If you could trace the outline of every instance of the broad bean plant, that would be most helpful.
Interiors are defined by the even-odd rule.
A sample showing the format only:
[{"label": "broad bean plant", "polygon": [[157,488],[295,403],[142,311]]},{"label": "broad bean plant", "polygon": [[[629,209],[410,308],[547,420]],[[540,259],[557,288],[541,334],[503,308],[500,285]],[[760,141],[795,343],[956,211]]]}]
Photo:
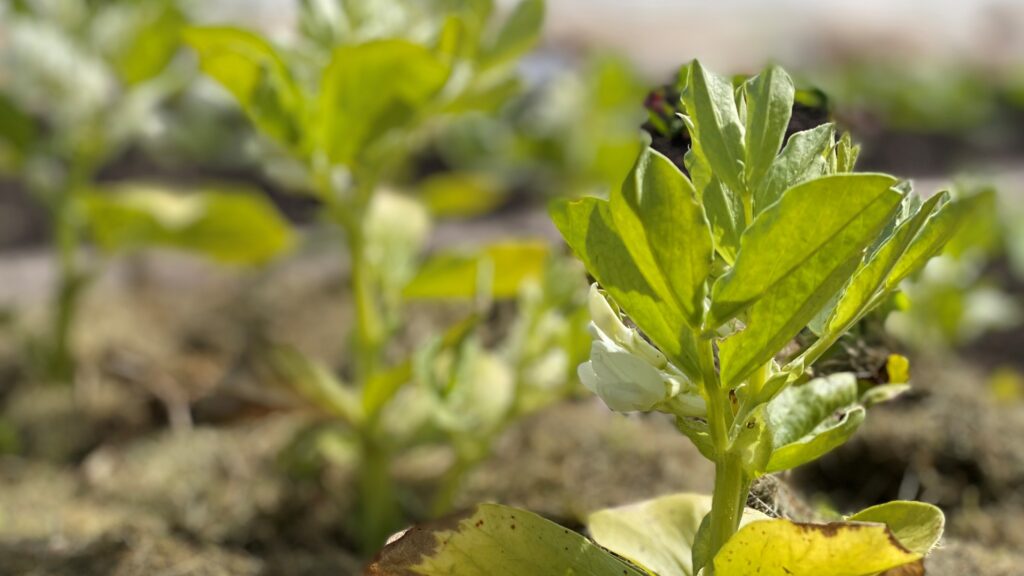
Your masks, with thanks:
[{"label": "broad bean plant", "polygon": [[[296,388],[323,417],[300,434],[285,460],[318,466],[330,462],[348,465],[355,475],[350,537],[367,553],[376,550],[390,533],[416,518],[430,517],[449,510],[465,473],[488,454],[495,436],[512,420],[571,392],[576,382],[574,365],[586,356],[585,286],[574,262],[555,258],[544,241],[499,241],[465,251],[444,250],[425,256],[436,205],[480,202],[456,188],[457,197],[438,202],[436,191],[407,177],[424,136],[463,115],[490,113],[518,92],[517,59],[535,43],[544,6],[536,0],[524,0],[504,20],[494,17],[490,2],[430,2],[435,9],[414,31],[382,16],[420,13],[428,3],[389,1],[394,11],[376,11],[370,2],[304,2],[302,41],[290,48],[278,47],[257,34],[231,27],[191,27],[184,36],[198,56],[201,68],[230,92],[261,133],[277,164],[288,167],[295,190],[317,200],[327,221],[340,229],[348,267],[347,286],[354,313],[350,352],[338,372],[288,346],[278,346],[268,357],[270,370]],[[404,494],[392,473],[396,463],[416,448],[447,446],[453,456],[430,503]],[[439,335],[408,339],[409,309],[415,302],[462,301],[465,316]],[[496,339],[480,322],[505,306],[501,301],[515,301],[519,314]]]},{"label": "broad bean plant", "polygon": [[191,71],[176,61],[180,34],[188,18],[175,1],[90,3],[83,0],[52,2],[0,1],[4,46],[0,54],[0,173],[10,176],[44,207],[49,216],[56,271],[51,326],[42,337],[30,329],[26,338],[31,367],[39,379],[67,383],[74,379],[73,332],[83,289],[98,270],[93,261],[82,258],[87,240],[110,253],[156,246],[181,249],[230,263],[262,263],[289,247],[292,231],[269,202],[243,189],[228,189],[216,184],[184,190],[152,182],[102,182],[99,174],[106,165],[170,121],[161,107],[187,84]]},{"label": "broad bean plant", "polygon": [[685,70],[681,118],[693,143],[685,158],[685,172],[653,149],[642,152],[626,182],[606,200],[592,197],[553,203],[550,215],[595,282],[589,295],[591,354],[578,370],[583,383],[616,412],[665,412],[716,468],[712,495],[679,494],[593,514],[586,520],[591,540],[525,511],[488,504],[462,516],[411,530],[386,548],[368,571],[372,574],[634,574],[730,576],[765,574],[869,576],[900,568],[901,573],[922,573],[924,557],[940,538],[944,521],[941,511],[925,503],[892,501],[822,525],[767,517],[745,506],[753,480],[815,460],[848,440],[864,420],[867,409],[908,389],[904,377],[879,385],[861,382],[851,373],[820,374],[814,371],[814,362],[942,248],[972,209],[972,197],[953,201],[945,191],[923,199],[912,193],[910,183],[885,174],[853,172],[858,150],[829,123],[785,137],[794,99],[793,81],[776,65],[735,84],[692,62]]}]

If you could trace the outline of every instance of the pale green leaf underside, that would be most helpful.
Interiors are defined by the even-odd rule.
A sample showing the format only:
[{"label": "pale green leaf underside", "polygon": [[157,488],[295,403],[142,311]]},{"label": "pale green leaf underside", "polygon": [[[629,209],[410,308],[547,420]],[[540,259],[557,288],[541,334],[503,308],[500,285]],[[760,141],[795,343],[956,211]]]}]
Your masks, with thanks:
[{"label": "pale green leaf underside", "polygon": [[[675,494],[621,507],[602,510],[590,515],[587,520],[588,531],[596,543],[650,570],[659,576],[693,576],[691,548],[702,520],[711,508],[711,496],[697,494]],[[751,509],[746,509],[740,525],[768,518],[763,514]]]},{"label": "pale green leaf underside", "polygon": [[650,576],[642,570],[617,557],[578,534],[528,511],[494,504],[481,504],[469,515],[435,522],[411,529],[399,539],[385,547],[366,571],[372,576],[614,576]]},{"label": "pale green leaf underside", "polygon": [[770,473],[789,469],[818,458],[846,441],[856,430],[863,421],[865,414],[864,408],[858,404],[859,398],[856,377],[849,373],[841,373],[826,377],[815,379],[803,385],[788,388],[779,394],[768,406],[766,414],[774,449],[766,471]]},{"label": "pale green leaf underside", "polygon": [[944,531],[945,519],[941,510],[933,505],[921,502],[909,501],[893,501],[870,507],[847,518],[848,521],[884,523],[904,547],[917,554],[926,555],[936,546]]},{"label": "pale green leaf underside", "polygon": [[785,190],[808,180],[825,175],[829,169],[825,156],[834,138],[834,128],[832,124],[824,124],[815,128],[795,133],[789,139],[782,151],[759,183],[753,190],[753,211],[756,216],[780,198]]}]

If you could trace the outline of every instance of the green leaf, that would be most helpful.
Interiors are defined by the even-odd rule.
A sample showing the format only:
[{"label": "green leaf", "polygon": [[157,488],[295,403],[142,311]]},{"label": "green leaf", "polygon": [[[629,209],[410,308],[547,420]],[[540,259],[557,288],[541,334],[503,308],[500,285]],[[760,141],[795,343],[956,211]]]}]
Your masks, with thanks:
[{"label": "green leaf", "polygon": [[753,210],[755,215],[759,214],[781,197],[784,191],[805,181],[825,175],[828,171],[826,156],[834,138],[835,130],[833,124],[824,124],[815,128],[795,133],[789,139],[785,147],[753,192]]},{"label": "green leaf", "polygon": [[564,200],[554,202],[551,206],[551,217],[567,242],[588,270],[652,342],[691,378],[697,379],[699,372],[697,360],[695,333],[685,329],[686,323],[681,311],[673,302],[662,299],[644,277],[615,228],[608,202],[590,197],[572,201]]},{"label": "green leaf", "polygon": [[544,18],[545,5],[543,0],[521,0],[505,21],[492,44],[484,53],[482,59],[482,66],[488,67],[510,62],[530,51],[536,44],[539,38]]},{"label": "green leaf", "polygon": [[866,409],[860,405],[856,377],[850,373],[840,373],[812,380],[803,385],[786,388],[767,406],[766,417],[772,436],[773,451],[765,471],[769,473],[790,469],[818,458],[844,443],[856,430],[863,421]]},{"label": "green leaf", "polygon": [[780,201],[762,213],[744,235],[742,247],[735,266],[714,285],[708,329],[714,329],[736,314],[746,311],[746,328],[722,342],[720,349],[723,380],[726,386],[733,386],[776,355],[826,304],[848,280],[861,259],[864,249],[873,241],[900,201],[900,194],[891,189],[896,179],[883,175],[861,174],[830,176],[810,181],[789,190]]},{"label": "green leaf", "polygon": [[[652,571],[659,576],[693,576],[691,549],[702,521],[711,509],[711,496],[695,494],[675,494],[621,507],[602,510],[591,514],[587,520],[588,531],[596,543],[629,560]],[[741,521],[742,526],[754,521],[766,519],[765,515],[753,509],[746,509]]]},{"label": "green leaf", "polygon": [[397,129],[409,128],[447,81],[449,68],[440,58],[422,46],[402,40],[381,40],[353,46],[343,46],[336,49],[323,77],[317,113],[318,143],[332,161],[350,165],[373,143]]},{"label": "green leaf", "polygon": [[412,528],[382,550],[366,572],[369,576],[403,576],[415,574],[427,576],[564,576],[571,574],[583,574],[595,576],[649,576],[646,572],[617,557],[578,534],[528,511],[494,504],[480,504],[470,513]]},{"label": "green leaf", "polygon": [[293,347],[279,346],[270,351],[268,359],[272,367],[294,389],[318,408],[350,425],[354,425],[362,419],[361,405],[355,391],[344,384],[324,365],[308,357]]},{"label": "green leaf", "polygon": [[[362,400],[362,406],[364,413],[372,417],[380,412],[403,386],[413,378],[414,368],[413,358],[407,358],[389,370],[378,370],[371,377],[363,389]],[[445,350],[459,345],[479,325],[480,317],[476,314],[472,314],[459,322],[449,327],[441,336],[440,340],[436,345],[436,350]]]},{"label": "green leaf", "polygon": [[949,202],[938,208],[893,267],[885,282],[885,291],[895,290],[902,280],[919,270],[933,257],[939,254],[947,243],[957,232],[964,223],[969,220],[976,209],[987,201],[985,195],[976,195]]},{"label": "green leaf", "polygon": [[87,212],[93,238],[103,248],[110,251],[158,247],[172,248],[196,253],[226,263],[251,264],[263,263],[290,248],[294,241],[292,230],[273,205],[257,192],[236,190],[232,192],[210,189],[186,193],[142,184],[123,184],[100,191],[85,191],[81,197]]},{"label": "green leaf", "polygon": [[699,330],[703,316],[707,280],[713,261],[713,246],[708,222],[692,184],[667,158],[648,148],[641,155],[622,188],[611,192],[610,208],[616,228],[630,253],[650,285],[662,298],[677,303],[691,328]]},{"label": "green leaf", "polygon": [[236,98],[242,108],[260,130],[287,146],[296,146],[302,138],[300,125],[305,105],[303,96],[282,58],[266,40],[248,31],[226,27],[194,27],[183,31],[183,38],[197,53],[201,69],[217,81]]},{"label": "green leaf", "polygon": [[844,132],[836,146],[837,168],[837,172],[842,173],[853,172],[860,152],[860,145],[853,145],[850,133]]},{"label": "green leaf", "polygon": [[436,255],[425,262],[417,274],[403,290],[403,296],[412,299],[461,299],[478,297],[482,280],[490,289],[488,296],[499,299],[509,299],[517,296],[523,283],[542,278],[549,253],[548,245],[541,241],[522,241],[494,244],[483,249],[478,254],[467,254],[463,252],[447,252]]},{"label": "green leaf", "polygon": [[701,200],[712,231],[713,241],[716,252],[730,265],[734,264],[740,245],[741,237],[746,225],[744,209],[741,198],[725,186],[718,177],[712,174],[705,158],[699,154],[699,148],[694,148],[685,157],[686,166],[693,178],[693,184],[700,193]]},{"label": "green leaf", "polygon": [[932,197],[914,214],[900,223],[884,243],[861,264],[836,304],[824,327],[822,339],[833,341],[844,333],[867,312],[870,306],[877,303],[882,286],[893,267],[905,252],[912,241],[922,229],[935,210],[948,201],[948,194],[943,193]]},{"label": "green leaf", "polygon": [[429,178],[419,185],[419,195],[431,213],[438,216],[464,218],[476,216],[494,211],[506,199],[496,178],[484,173],[446,172]]},{"label": "green leaf", "polygon": [[114,55],[114,65],[121,79],[130,86],[149,80],[163,71],[179,49],[181,32],[188,22],[174,2],[165,0],[156,2],[141,3],[136,6],[141,20],[133,29],[131,37],[125,46]]},{"label": "green leaf", "polygon": [[0,171],[4,171],[5,157],[9,155],[11,168],[16,167],[30,152],[36,140],[36,125],[32,118],[25,112],[11,99],[7,95],[0,93]]},{"label": "green leaf", "polygon": [[746,93],[747,112],[745,138],[746,162],[745,166],[746,182],[751,190],[756,190],[776,158],[782,145],[791,115],[795,92],[793,82],[786,72],[777,66],[770,66],[748,83]]},{"label": "green leaf", "polygon": [[693,124],[695,140],[699,145],[701,152],[706,158],[714,174],[732,190],[742,195],[746,187],[743,179],[744,167],[744,131],[736,104],[732,82],[705,70],[696,59],[690,66],[687,86],[683,94],[684,106]]},{"label": "green leaf", "polygon": [[934,505],[913,501],[893,501],[870,507],[845,519],[850,522],[870,522],[885,524],[904,547],[917,554],[926,555],[936,546],[943,533],[945,521],[942,511]]},{"label": "green leaf", "polygon": [[[725,576],[783,575],[790,576],[873,576],[890,569],[920,563],[921,555],[902,548],[884,524],[849,523],[811,524],[779,519],[754,522],[742,528],[724,545],[714,559],[715,574]],[[919,564],[920,572],[908,572],[914,574],[924,572]]]}]

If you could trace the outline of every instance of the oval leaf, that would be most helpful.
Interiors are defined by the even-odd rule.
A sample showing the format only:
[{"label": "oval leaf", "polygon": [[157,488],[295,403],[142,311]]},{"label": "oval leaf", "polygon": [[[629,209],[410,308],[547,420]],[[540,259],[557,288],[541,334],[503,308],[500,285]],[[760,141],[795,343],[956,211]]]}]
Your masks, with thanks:
[{"label": "oval leaf", "polygon": [[674,302],[662,299],[641,272],[615,228],[608,202],[595,198],[589,197],[571,201],[556,201],[551,206],[551,217],[571,248],[582,261],[587,269],[654,344],[691,378],[698,379],[699,370],[697,361],[695,332],[679,329],[686,325],[682,312]]},{"label": "oval leaf", "polygon": [[303,96],[280,55],[266,40],[248,31],[227,27],[194,27],[183,31],[183,38],[197,53],[201,69],[231,93],[259,129],[286,145],[296,145],[300,139],[299,122],[303,113]]},{"label": "oval leaf", "polygon": [[747,183],[751,190],[755,191],[779,153],[790,120],[795,93],[793,82],[787,73],[778,66],[769,66],[746,85],[746,96],[747,112],[745,138],[746,161],[745,168]]},{"label": "oval leaf", "polygon": [[[711,496],[697,494],[675,494],[625,506],[598,511],[588,517],[587,524],[590,535],[600,545],[654,572],[659,576],[693,576],[691,548],[703,518],[711,511]],[[764,514],[752,509],[746,509],[740,525],[767,518]]]},{"label": "oval leaf", "polygon": [[[516,298],[522,285],[529,280],[539,280],[543,275],[549,252],[547,244],[543,242],[509,242],[490,245],[477,254],[470,254],[449,252],[435,255],[425,263],[403,291],[404,297],[412,299],[463,299],[477,297],[480,287],[491,287],[487,296],[499,299]],[[488,275],[481,279],[481,273]]]},{"label": "oval leaf", "polygon": [[353,46],[343,46],[337,49],[323,76],[317,114],[318,143],[331,160],[350,165],[367,145],[399,127],[407,126],[414,121],[425,106],[441,89],[447,81],[449,69],[440,58],[422,46],[401,40],[381,40]]},{"label": "oval leaf", "polygon": [[812,380],[803,385],[787,388],[768,404],[766,418],[772,435],[773,449],[766,471],[770,473],[789,469],[818,458],[846,441],[864,420],[865,409],[858,403],[859,397],[856,377],[848,372]]},{"label": "oval leaf", "polygon": [[918,554],[926,555],[936,546],[944,530],[945,519],[941,510],[935,506],[926,503],[913,501],[894,501],[870,507],[847,518],[848,521],[884,523],[893,533],[904,547]]},{"label": "oval leaf", "polygon": [[562,576],[569,574],[585,574],[595,576],[647,576],[645,572],[620,559],[578,534],[528,511],[494,504],[481,504],[470,514],[458,516],[412,528],[384,548],[368,568],[366,574],[373,576]]},{"label": "oval leaf", "polygon": [[870,576],[890,569],[919,563],[922,556],[903,547],[884,524],[864,523],[841,523],[819,524],[797,523],[782,519],[754,522],[740,529],[722,548],[714,559],[715,575],[724,576],[784,575],[789,576]]},{"label": "oval leaf", "polygon": [[640,157],[622,188],[611,193],[610,206],[615,225],[634,260],[650,284],[666,300],[674,300],[682,310],[687,321],[694,330],[699,329],[703,318],[706,282],[713,262],[713,246],[708,222],[693,186],[685,175],[667,158],[648,148]]},{"label": "oval leaf", "polygon": [[114,186],[102,192],[94,191],[82,193],[83,203],[88,214],[93,237],[100,246],[109,251],[159,247],[170,248],[192,252],[226,263],[253,264],[265,262],[289,248],[294,240],[291,228],[272,204],[256,192],[206,190],[182,192],[141,184]]}]

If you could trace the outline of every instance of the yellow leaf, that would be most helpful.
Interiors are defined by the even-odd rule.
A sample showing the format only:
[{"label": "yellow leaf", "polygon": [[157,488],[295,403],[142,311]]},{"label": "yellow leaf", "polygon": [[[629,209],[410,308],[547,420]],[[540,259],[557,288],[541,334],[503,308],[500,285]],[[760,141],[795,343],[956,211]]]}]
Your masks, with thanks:
[{"label": "yellow leaf", "polygon": [[922,555],[911,552],[901,545],[884,524],[855,522],[820,524],[796,523],[786,520],[766,520],[749,524],[736,533],[722,548],[714,559],[715,576],[781,575],[790,576],[867,576],[917,563]]}]

